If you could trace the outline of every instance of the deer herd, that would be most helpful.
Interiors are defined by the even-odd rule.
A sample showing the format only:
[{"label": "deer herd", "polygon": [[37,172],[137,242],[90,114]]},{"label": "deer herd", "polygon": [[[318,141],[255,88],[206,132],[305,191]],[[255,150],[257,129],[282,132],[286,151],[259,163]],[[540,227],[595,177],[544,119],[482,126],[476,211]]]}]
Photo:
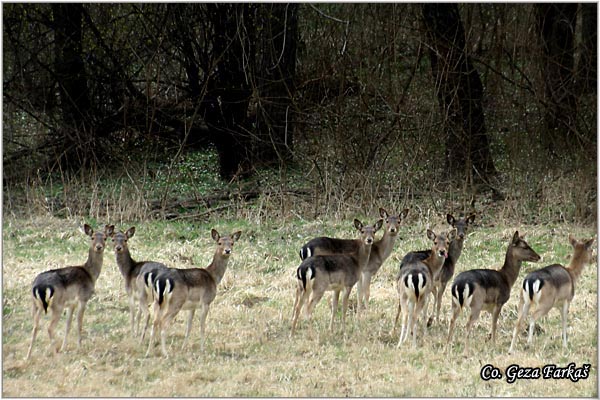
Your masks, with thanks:
[{"label": "deer herd", "polygon": [[[86,304],[92,296],[102,268],[104,251],[108,240],[112,240],[117,265],[124,280],[129,306],[131,334],[139,336],[142,344],[152,317],[152,323],[146,355],[152,354],[157,336],[160,331],[160,349],[163,356],[169,356],[165,335],[181,309],[189,311],[182,348],[186,347],[196,309],[200,315],[200,347],[204,349],[206,320],[210,305],[216,297],[217,287],[224,275],[235,244],[241,237],[241,231],[222,236],[213,228],[210,234],[216,245],[212,263],[205,268],[170,268],[163,263],[152,261],[134,261],[129,250],[127,241],[135,235],[135,226],[122,233],[109,224],[97,232],[86,224],[82,229],[90,239],[88,259],[84,264],[45,271],[37,275],[32,285],[32,306],[33,328],[26,358],[30,358],[42,315],[50,312],[48,331],[52,350],[56,353],[65,349],[73,315],[77,307],[78,346],[81,345],[83,320]],[[354,226],[358,232],[357,239],[318,237],[307,242],[300,250],[301,262],[295,273],[295,294],[290,337],[296,332],[302,310],[307,321],[326,291],[332,291],[330,329],[333,330],[341,291],[342,295],[341,325],[342,335],[346,338],[346,318],[352,288],[356,286],[356,318],[368,312],[371,281],[392,253],[402,222],[408,214],[408,208],[395,215],[380,207],[380,218],[372,226],[355,219]],[[419,324],[423,335],[429,326],[439,323],[443,294],[453,275],[470,227],[475,223],[475,213],[459,218],[446,214],[449,230],[436,232],[427,228],[426,235],[431,244],[431,249],[408,252],[401,260],[396,278],[398,306],[392,332],[394,336],[401,315],[401,329],[397,339],[399,348],[410,335],[414,347],[419,339]],[[458,274],[450,287],[452,309],[446,344],[450,350],[457,319],[465,307],[469,309],[464,348],[466,354],[471,329],[483,309],[492,314],[491,341],[495,343],[498,318],[503,307],[509,299],[512,287],[516,283],[522,262],[538,262],[540,257],[516,230],[509,241],[503,266],[499,269],[470,269]],[[569,234],[573,253],[569,266],[555,264],[533,271],[525,277],[520,292],[517,321],[513,333],[509,353],[514,351],[522,322],[532,309],[526,344],[531,345],[536,321],[555,307],[559,308],[562,316],[562,345],[567,348],[567,317],[569,306],[574,297],[575,287],[584,265],[592,262],[593,239],[579,241]],[[65,308],[67,312],[65,335],[60,346],[55,341],[55,329]],[[430,296],[434,299],[432,313],[428,318],[427,311]],[[376,233],[383,228],[383,236],[377,241]]]}]

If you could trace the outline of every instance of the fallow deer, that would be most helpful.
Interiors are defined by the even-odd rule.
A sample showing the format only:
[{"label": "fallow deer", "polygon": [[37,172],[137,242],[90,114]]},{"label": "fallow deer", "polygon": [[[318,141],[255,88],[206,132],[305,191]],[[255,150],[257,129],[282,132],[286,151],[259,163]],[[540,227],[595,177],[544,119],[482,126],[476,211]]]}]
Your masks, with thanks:
[{"label": "fallow deer", "polygon": [[332,329],[339,298],[339,293],[343,290],[342,305],[342,329],[345,334],[345,317],[348,306],[349,295],[354,285],[359,281],[362,270],[366,267],[374,240],[374,235],[382,226],[383,220],[379,220],[373,225],[365,225],[356,218],[353,225],[360,233],[360,237],[347,247],[355,250],[349,253],[311,256],[305,259],[296,270],[297,285],[292,324],[291,335],[294,334],[299,316],[305,302],[309,300],[306,309],[306,318],[309,319],[314,308],[326,291],[333,291],[332,312],[330,323],[330,329]]},{"label": "fallow deer", "polygon": [[451,288],[452,298],[452,314],[447,341],[448,347],[451,342],[456,320],[463,308],[470,307],[470,316],[466,325],[465,344],[464,352],[468,352],[468,341],[471,328],[482,310],[492,313],[492,327],[491,338],[493,343],[495,342],[497,323],[503,305],[509,300],[511,289],[517,278],[523,261],[534,262],[540,261],[540,257],[516,231],[511,239],[507,249],[504,264],[500,270],[482,269],[477,269],[465,271],[459,274],[454,281]]},{"label": "fallow deer", "polygon": [[194,268],[184,269],[170,268],[159,273],[155,279],[153,290],[154,303],[153,322],[147,356],[154,344],[155,332],[161,331],[161,349],[163,356],[168,357],[166,345],[166,332],[177,314],[182,310],[189,310],[186,331],[182,347],[185,348],[189,335],[195,310],[200,308],[200,323],[201,349],[204,350],[206,320],[210,305],[216,296],[217,286],[225,274],[234,243],[238,241],[242,232],[238,231],[229,236],[220,236],[216,229],[211,229],[211,236],[217,245],[211,264],[205,268]]},{"label": "fallow deer", "polygon": [[416,346],[418,320],[422,311],[426,309],[429,295],[433,288],[435,278],[439,273],[448,255],[448,250],[450,243],[456,235],[457,230],[453,229],[447,233],[443,232],[438,234],[428,228],[427,237],[433,242],[429,255],[425,260],[417,257],[410,257],[411,252],[403,258],[397,280],[397,287],[399,298],[398,308],[394,324],[394,332],[401,312],[402,312],[402,327],[398,343],[398,347],[403,343],[411,332],[413,336],[413,346]]},{"label": "fallow deer", "polygon": [[[81,347],[83,318],[86,305],[94,293],[96,282],[101,272],[106,239],[114,231],[114,226],[106,225],[103,231],[96,232],[86,223],[82,229],[91,240],[88,257],[85,263],[79,266],[70,266],[46,271],[39,274],[32,283],[32,292],[33,302],[32,306],[33,326],[31,341],[27,354],[27,359],[30,358],[33,346],[39,327],[40,318],[43,312],[47,313],[50,309],[51,317],[48,329],[51,345],[55,352],[62,351],[66,348],[68,335],[75,307],[78,307],[77,319],[78,327],[78,347]],[[65,334],[60,351],[54,343],[54,331],[64,308],[68,308]]]},{"label": "fallow deer", "polygon": [[[441,270],[434,282],[434,286],[432,290],[435,301],[435,322],[437,323],[440,312],[443,294],[448,283],[454,274],[456,264],[462,252],[464,241],[467,235],[469,228],[473,223],[476,215],[474,213],[464,217],[461,216],[457,221],[452,214],[446,214],[447,221],[452,227],[456,229],[456,235],[454,240],[450,244],[448,256],[445,260]],[[420,259],[426,259],[430,254],[431,250],[424,250],[422,251],[412,252],[409,257],[416,257]],[[427,326],[432,325],[434,318],[432,313],[427,322]]]},{"label": "fallow deer", "polygon": [[524,280],[518,308],[519,313],[508,354],[513,353],[522,320],[528,316],[529,310],[533,306],[534,311],[530,320],[527,344],[532,344],[535,322],[546,314],[554,307],[560,308],[562,319],[562,337],[563,347],[567,348],[567,317],[570,304],[574,297],[576,284],[585,264],[590,263],[593,259],[592,255],[594,238],[583,241],[579,241],[569,234],[569,240],[574,250],[571,260],[567,268],[557,263],[529,273]]},{"label": "fallow deer", "polygon": [[[128,298],[129,309],[130,313],[130,326],[132,334],[135,335],[136,331],[136,320],[139,327],[140,319],[142,313],[146,318],[146,327],[149,314],[148,309],[149,303],[153,300],[148,295],[148,290],[152,285],[147,286],[145,281],[137,279],[141,273],[142,277],[154,276],[147,273],[153,272],[155,277],[157,271],[169,268],[165,264],[152,261],[135,261],[131,256],[128,246],[128,240],[135,235],[135,227],[131,227],[125,232],[118,231],[112,234],[112,240],[117,264],[122,275],[125,281],[125,287]],[[145,326],[142,335],[142,341],[146,328]],[[138,305],[136,316],[136,304]]]}]

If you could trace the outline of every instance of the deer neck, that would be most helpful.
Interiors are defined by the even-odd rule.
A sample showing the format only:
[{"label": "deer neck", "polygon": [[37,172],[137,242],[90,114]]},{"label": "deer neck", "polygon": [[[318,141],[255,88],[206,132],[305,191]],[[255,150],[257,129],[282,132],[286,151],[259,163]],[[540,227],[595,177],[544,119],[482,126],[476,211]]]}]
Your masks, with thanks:
[{"label": "deer neck", "polygon": [[217,251],[214,255],[211,263],[206,269],[213,278],[218,285],[223,277],[227,268],[227,265],[229,260],[229,256],[224,256],[221,252]]},{"label": "deer neck", "polygon": [[449,249],[448,256],[453,264],[457,264],[456,263],[462,252],[464,241],[464,239],[459,239],[457,238],[450,243]]},{"label": "deer neck", "polygon": [[124,251],[116,254],[116,261],[120,271],[123,277],[127,279],[130,275],[136,264],[136,263],[132,258],[128,249]]},{"label": "deer neck", "polygon": [[423,259],[423,263],[427,265],[429,268],[433,277],[436,277],[443,265],[445,260],[445,257],[440,257],[436,250],[432,249],[429,256],[424,261]]},{"label": "deer neck", "polygon": [[90,274],[94,282],[98,279],[102,266],[103,262],[103,258],[104,252],[97,252],[92,249],[89,249],[88,259],[84,265],[84,267]]},{"label": "deer neck", "polygon": [[522,261],[514,257],[510,247],[507,251],[504,264],[502,268],[500,269],[500,273],[508,284],[509,288],[513,286],[518,276],[522,263]]},{"label": "deer neck", "polygon": [[363,270],[366,267],[370,257],[373,245],[367,245],[361,240],[356,254],[359,270]]},{"label": "deer neck", "polygon": [[398,235],[392,235],[386,230],[382,238],[378,241],[374,242],[372,246],[370,258],[373,258],[374,255],[377,255],[380,261],[382,262],[388,258],[391,254],[395,242]]},{"label": "deer neck", "polygon": [[575,251],[567,268],[568,271],[572,278],[573,282],[577,281],[582,272],[584,266],[586,262],[585,256],[585,252],[579,251]]}]

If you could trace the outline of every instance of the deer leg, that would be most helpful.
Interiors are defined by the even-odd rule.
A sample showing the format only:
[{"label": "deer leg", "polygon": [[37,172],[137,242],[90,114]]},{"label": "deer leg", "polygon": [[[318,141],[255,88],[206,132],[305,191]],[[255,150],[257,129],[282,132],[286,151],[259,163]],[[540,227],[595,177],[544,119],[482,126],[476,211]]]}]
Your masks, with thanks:
[{"label": "deer leg", "polygon": [[48,328],[48,332],[50,340],[50,348],[52,348],[54,352],[58,352],[59,348],[58,343],[55,344],[55,330],[58,323],[64,307],[57,306],[56,308],[51,308],[51,312],[52,314],[50,322]]},{"label": "deer leg", "polygon": [[469,319],[466,325],[464,354],[468,353],[469,340],[470,332],[474,323],[479,317],[481,310],[481,306],[479,306],[472,304],[471,307],[471,311]]},{"label": "deer leg", "polygon": [[194,313],[195,315],[195,309],[190,309],[189,312],[186,326],[186,330],[184,338],[181,349],[183,350],[185,347],[187,343],[191,329]]},{"label": "deer leg", "polygon": [[497,327],[497,323],[503,304],[496,304],[494,307],[492,314],[492,343],[495,344],[496,335]]},{"label": "deer leg", "polygon": [[201,351],[204,351],[205,341],[206,337],[205,335],[205,331],[206,321],[209,310],[209,304],[205,304],[203,303],[200,313],[200,324],[201,346]]},{"label": "deer leg", "polygon": [[552,304],[548,304],[542,302],[537,304],[536,308],[532,314],[530,321],[528,336],[527,344],[531,346],[533,339],[533,335],[535,328],[535,324],[539,318],[547,314],[550,309],[552,308]]},{"label": "deer leg", "polygon": [[142,344],[144,340],[145,336],[149,323],[150,317],[150,313],[148,307],[147,300],[142,298],[139,300],[138,309],[138,314],[144,318],[145,320],[145,325],[144,323],[143,329],[140,336],[140,344]]},{"label": "deer leg", "polygon": [[563,346],[566,350],[567,346],[567,320],[569,307],[569,303],[566,299],[561,310],[562,322],[562,332]]},{"label": "deer leg", "polygon": [[529,312],[530,304],[531,304],[528,300],[525,304],[524,298],[522,292],[521,292],[518,309],[519,315],[515,327],[509,350],[509,354],[513,353],[517,338],[523,318],[526,318]]},{"label": "deer leg", "polygon": [[291,337],[294,334],[299,316],[302,310],[303,306],[305,302],[308,297],[308,293],[300,287],[298,287],[296,293],[296,299],[293,312],[292,327],[290,335]]},{"label": "deer leg", "polygon": [[402,309],[402,307],[400,299],[399,298],[398,304],[397,311],[394,322],[393,328],[391,334],[395,334],[397,328],[398,320],[400,316]]},{"label": "deer leg", "polygon": [[133,294],[131,288],[128,294],[129,305],[130,317],[130,326],[132,335],[135,336],[136,332],[135,325],[135,319],[136,321],[135,314],[135,306]]},{"label": "deer leg", "polygon": [[449,326],[447,341],[447,345],[450,346],[455,326],[456,320],[460,314],[462,309],[461,309],[460,305],[457,304],[453,302],[452,305],[452,315],[451,320]]},{"label": "deer leg", "polygon": [[86,304],[87,302],[83,301],[79,301],[79,305],[77,317],[78,327],[78,347],[81,347],[82,340],[83,320]]},{"label": "deer leg", "polygon": [[68,335],[71,326],[72,318],[75,306],[76,305],[73,305],[68,308],[67,313],[67,318],[66,325],[65,334],[62,345],[60,348],[60,351],[64,351],[66,347]]},{"label": "deer leg", "polygon": [[353,287],[344,287],[343,291],[342,304],[342,331],[345,337],[345,325],[346,313],[348,308],[349,298],[352,288]]},{"label": "deer leg", "polygon": [[39,330],[39,321],[41,316],[42,308],[36,306],[35,302],[34,302],[32,307],[33,321],[33,325],[31,341],[27,354],[26,358],[28,361],[31,355],[32,349],[32,348],[38,332]]},{"label": "deer leg", "polygon": [[339,299],[340,290],[335,290],[332,295],[332,299],[331,310],[332,311],[331,316],[329,329],[333,331],[333,327],[334,323],[335,315],[337,311]]},{"label": "deer leg", "polygon": [[363,274],[362,279],[362,287],[363,287],[362,291],[363,295],[364,305],[365,312],[368,311],[368,307],[370,296],[370,288],[372,277],[371,273],[368,272]]},{"label": "deer leg", "polygon": [[152,348],[155,342],[155,332],[157,332],[160,326],[161,320],[160,322],[161,316],[160,309],[161,307],[156,300],[155,302],[154,300],[153,307],[153,315],[153,323],[151,329],[149,343],[146,355],[147,356],[149,355]]}]

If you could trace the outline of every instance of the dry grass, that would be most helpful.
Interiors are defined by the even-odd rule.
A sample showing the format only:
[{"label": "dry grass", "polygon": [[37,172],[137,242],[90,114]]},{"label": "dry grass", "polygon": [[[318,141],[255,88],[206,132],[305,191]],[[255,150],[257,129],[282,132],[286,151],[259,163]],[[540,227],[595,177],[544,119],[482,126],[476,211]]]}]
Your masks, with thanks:
[{"label": "dry grass", "polygon": [[[39,271],[84,261],[87,241],[76,227],[83,221],[43,218],[5,220],[3,234],[3,396],[104,396],[197,396],[308,396],[317,397],[368,396],[393,397],[518,396],[597,397],[597,265],[586,266],[569,313],[569,349],[565,352],[560,345],[560,314],[554,309],[541,323],[544,333],[535,337],[535,348],[525,351],[523,336],[514,355],[506,355],[516,317],[516,290],[500,316],[497,346],[492,348],[487,341],[491,320],[485,313],[473,330],[472,357],[463,357],[460,340],[466,320],[465,314],[458,320],[455,349],[448,355],[443,350],[450,304],[449,290],[444,295],[442,324],[429,329],[425,343],[416,349],[396,347],[397,336],[390,334],[397,304],[394,276],[403,253],[425,247],[424,222],[412,217],[403,228],[393,254],[373,281],[370,314],[360,322],[350,315],[347,340],[327,330],[329,294],[317,306],[313,320],[308,324],[302,320],[296,337],[289,339],[293,295],[293,274],[299,262],[297,251],[307,238],[323,233],[349,237],[354,235],[351,225],[329,221],[294,222],[281,227],[272,222],[259,224],[237,221],[197,224],[152,222],[136,224],[136,235],[129,241],[133,257],[163,261],[177,267],[208,264],[214,248],[208,231],[214,226],[221,232],[244,231],[209,314],[206,352],[199,351],[197,319],[193,328],[189,350],[179,350],[185,326],[180,315],[169,333],[170,358],[164,359],[157,354],[144,358],[145,348],[129,335],[127,299],[111,249],[107,251],[96,294],[86,310],[83,348],[77,349],[73,331],[66,353],[49,355],[45,319],[30,362],[24,361],[30,337],[30,283]],[[543,257],[542,264],[524,264],[517,285],[530,270],[555,262],[566,263],[571,250],[566,237],[571,232],[578,238],[591,237],[596,227],[557,225],[518,227],[528,233],[528,241]],[[592,364],[590,378],[574,383],[567,380],[533,380],[508,384],[505,379],[485,382],[478,376],[483,365],[492,364],[504,370],[509,364],[536,367],[551,363],[564,367],[570,362]],[[457,270],[501,266],[506,246],[515,228],[509,224],[495,227],[477,226],[467,240]],[[63,336],[64,318],[59,326],[59,337]]]}]

